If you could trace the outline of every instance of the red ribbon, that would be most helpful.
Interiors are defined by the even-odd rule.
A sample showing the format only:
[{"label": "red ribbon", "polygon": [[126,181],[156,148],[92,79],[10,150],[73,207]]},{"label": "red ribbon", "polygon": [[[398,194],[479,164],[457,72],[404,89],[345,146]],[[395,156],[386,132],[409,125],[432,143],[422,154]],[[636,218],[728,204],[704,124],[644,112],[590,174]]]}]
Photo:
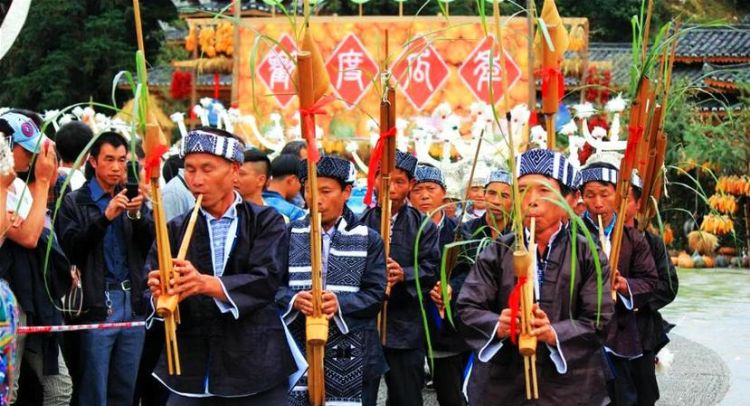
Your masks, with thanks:
[{"label": "red ribbon", "polygon": [[146,174],[147,179],[152,180],[151,174],[153,169],[159,170],[160,165],[161,161],[161,156],[168,151],[168,147],[163,144],[159,144],[153,148],[149,155],[145,158],[144,167]]},{"label": "red ribbon", "polygon": [[523,286],[527,281],[527,276],[520,276],[509,297],[508,304],[511,311],[510,334],[511,342],[517,345],[519,332],[519,327],[517,321],[518,315],[520,311],[520,303]]},{"label": "red ribbon", "polygon": [[643,127],[635,127],[631,126],[628,128],[629,134],[628,141],[626,145],[626,149],[622,160],[626,162],[631,159],[634,153],[635,155],[637,145],[643,135],[644,129]]},{"label": "red ribbon", "polygon": [[549,88],[551,80],[556,80],[558,85],[558,94],[559,100],[563,99],[565,93],[564,76],[559,68],[548,68],[544,68],[537,70],[537,74],[541,76],[542,80],[542,96],[549,94]]},{"label": "red ribbon", "polygon": [[395,137],[397,133],[397,129],[395,127],[381,133],[374,149],[373,148],[368,168],[367,190],[364,201],[367,206],[371,205],[372,201],[372,193],[375,181],[378,165],[380,163],[386,139],[390,137]]},{"label": "red ribbon", "polygon": [[317,163],[319,159],[319,154],[315,138],[315,128],[314,115],[327,115],[327,113],[322,109],[328,104],[335,100],[334,95],[325,95],[319,99],[309,108],[301,108],[299,110],[307,128],[307,133],[303,135],[308,145],[308,158]]}]

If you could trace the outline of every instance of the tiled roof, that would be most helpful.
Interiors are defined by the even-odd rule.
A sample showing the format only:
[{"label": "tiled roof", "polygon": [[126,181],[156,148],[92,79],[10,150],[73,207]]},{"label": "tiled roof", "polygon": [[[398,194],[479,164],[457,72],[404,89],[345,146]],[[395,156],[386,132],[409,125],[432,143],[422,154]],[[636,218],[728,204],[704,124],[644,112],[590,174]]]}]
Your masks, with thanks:
[{"label": "tiled roof", "polygon": [[[230,1],[205,1],[191,2],[196,4],[190,4],[190,1],[177,1],[173,0],[179,13],[185,15],[205,13],[218,13],[225,9],[230,3]],[[266,4],[261,0],[243,0],[240,7],[243,14],[271,14],[272,10],[271,6]],[[302,13],[302,7],[299,7],[299,12]]]},{"label": "tiled roof", "polygon": [[[170,86],[172,77],[173,68],[169,66],[162,66],[148,70],[148,78],[149,86],[164,87]],[[197,78],[197,85],[198,87],[214,85],[214,73],[209,73],[207,74],[199,74]],[[231,86],[232,80],[232,74],[219,74],[219,82],[220,86]],[[130,86],[124,78],[121,78],[117,86],[126,88]]]},{"label": "tiled roof", "polygon": [[745,64],[725,65],[721,66],[710,64],[704,64],[703,71],[705,75],[704,80],[707,85],[714,87],[735,89],[739,83],[750,84],[750,63]]},{"label": "tiled roof", "polygon": [[750,61],[750,25],[734,25],[709,28],[686,27],[684,30],[685,34],[679,40],[676,55],[677,61],[694,62],[734,62]]},{"label": "tiled roof", "polygon": [[[741,82],[750,82],[750,63],[728,65],[684,63],[677,59],[673,69],[673,80],[686,80],[693,85],[713,85],[715,81],[735,84]],[[589,50],[589,63],[608,63],[612,68],[612,86],[617,87],[627,87],[630,81],[631,51],[631,43],[591,43]],[[566,85],[577,85],[578,79],[569,76],[566,80]],[[745,52],[750,57],[750,42]],[[569,52],[566,57],[573,57]],[[718,54],[724,51],[718,51],[714,54]],[[678,49],[685,38],[678,45]],[[708,74],[713,70],[715,74]],[[750,33],[747,38],[750,40]],[[708,83],[709,80],[714,82]]]}]

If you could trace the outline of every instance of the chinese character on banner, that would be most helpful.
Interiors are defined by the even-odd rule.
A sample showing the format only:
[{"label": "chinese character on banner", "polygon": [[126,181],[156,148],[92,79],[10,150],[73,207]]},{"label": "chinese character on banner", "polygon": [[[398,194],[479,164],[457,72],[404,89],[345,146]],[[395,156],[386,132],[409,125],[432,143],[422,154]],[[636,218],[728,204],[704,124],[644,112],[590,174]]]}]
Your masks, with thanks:
[{"label": "chinese character on banner", "polygon": [[408,100],[420,112],[430,99],[447,81],[449,73],[448,67],[436,50],[421,36],[413,41],[409,45],[396,60],[396,62],[392,67],[392,73]]},{"label": "chinese character on banner", "polygon": [[[477,99],[489,104],[495,104],[503,97],[502,82],[502,74],[499,50],[493,36],[488,36],[473,50],[459,69],[459,76],[466,86],[470,89]],[[508,85],[508,91],[512,88],[521,76],[520,69],[506,50],[505,55],[505,64],[507,69]],[[490,86],[492,86],[492,101],[490,101]]]},{"label": "chinese character on banner", "polygon": [[258,65],[256,69],[256,74],[269,90],[282,108],[287,107],[290,102],[294,99],[296,92],[291,75],[294,74],[295,68],[293,59],[297,49],[293,40],[288,34],[284,33],[281,37],[277,44],[273,46]]},{"label": "chinese character on banner", "polygon": [[377,80],[378,66],[369,54],[356,35],[349,33],[334,50],[326,63],[326,68],[332,83],[335,92],[345,103],[347,109],[351,109],[359,103],[372,84],[373,80]]}]

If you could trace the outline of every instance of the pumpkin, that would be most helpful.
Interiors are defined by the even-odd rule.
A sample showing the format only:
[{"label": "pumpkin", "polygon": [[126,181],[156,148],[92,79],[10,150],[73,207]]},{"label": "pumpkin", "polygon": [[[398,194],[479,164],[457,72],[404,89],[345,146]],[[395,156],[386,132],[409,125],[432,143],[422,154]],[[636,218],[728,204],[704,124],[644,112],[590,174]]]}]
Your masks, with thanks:
[{"label": "pumpkin", "polygon": [[714,268],[715,266],[715,262],[713,258],[709,256],[705,256],[701,256],[705,266],[705,268]]},{"label": "pumpkin", "polygon": [[737,251],[738,250],[734,247],[721,247],[718,249],[718,253],[727,256],[732,256],[736,255]]},{"label": "pumpkin", "polygon": [[683,268],[693,268],[694,266],[694,262],[692,258],[687,253],[683,252],[681,252],[677,260],[677,266]]},{"label": "pumpkin", "polygon": [[670,256],[671,262],[671,263],[673,266],[677,266],[678,264],[678,257],[674,256],[673,256],[671,258]]}]

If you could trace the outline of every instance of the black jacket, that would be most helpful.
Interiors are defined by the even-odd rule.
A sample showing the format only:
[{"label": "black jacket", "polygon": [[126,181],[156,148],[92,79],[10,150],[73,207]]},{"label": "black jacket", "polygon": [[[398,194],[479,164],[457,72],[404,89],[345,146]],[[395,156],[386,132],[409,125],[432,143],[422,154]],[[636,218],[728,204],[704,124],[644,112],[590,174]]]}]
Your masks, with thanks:
[{"label": "black jacket", "polygon": [[[76,265],[80,271],[83,294],[83,313],[77,321],[82,323],[105,320],[107,315],[105,303],[105,277],[107,271],[104,256],[104,236],[110,223],[93,200],[89,186],[93,179],[88,181],[79,189],[67,194],[57,216],[56,225],[57,234],[63,248],[71,263]],[[154,240],[154,225],[150,209],[144,204],[141,209],[141,220],[130,220],[125,218],[123,230],[132,292],[131,298],[133,311],[139,315],[144,315],[146,310],[142,292],[145,287],[145,279],[144,266],[147,253]],[[114,193],[118,193],[120,189],[116,188]],[[127,216],[124,212],[121,216]]]},{"label": "black jacket", "polygon": [[[58,309],[61,305],[59,298],[63,295],[72,282],[68,261],[54,237],[50,242],[50,232],[45,228],[40,236],[36,249],[27,249],[9,239],[5,241],[0,249],[0,278],[7,280],[21,308],[26,315],[26,324],[30,326],[57,325],[63,324],[62,314]],[[59,346],[59,334],[37,334],[27,337],[26,345],[43,354],[44,375],[53,375],[58,373],[57,359]],[[46,269],[45,261],[48,243],[52,243]]]},{"label": "black jacket", "polygon": [[[388,303],[386,348],[399,349],[424,349],[423,324],[417,290],[416,279],[418,279],[422,297],[426,299],[437,280],[440,258],[438,247],[438,229],[429,219],[420,237],[417,257],[418,274],[415,270],[415,244],[420,227],[426,218],[413,207],[404,204],[399,211],[391,232],[390,257],[403,268],[405,280],[393,286]],[[380,231],[381,211],[380,206],[366,210],[362,217],[362,222],[376,231]]]},{"label": "black jacket", "polygon": [[[177,329],[182,375],[168,375],[166,359],[163,353],[154,372],[170,389],[183,393],[203,393],[207,378],[209,392],[216,396],[244,396],[264,391],[286,383],[296,367],[284,333],[284,328],[274,300],[286,267],[281,254],[286,251],[288,242],[283,219],[275,209],[243,202],[236,205],[238,220],[236,237],[229,253],[221,279],[227,295],[237,308],[238,318],[229,313],[222,313],[213,298],[201,295],[188,297],[180,303],[181,321]],[[186,257],[201,274],[213,275],[213,259],[206,216],[201,212],[197,219]],[[168,233],[172,252],[177,252],[186,230],[190,215],[189,211],[168,222]],[[155,246],[149,254],[147,269],[159,269]]]},{"label": "black jacket", "polygon": [[[470,268],[469,266],[462,266],[456,265],[450,273],[450,277],[448,280],[452,290],[452,297],[449,304],[454,325],[451,324],[446,311],[445,317],[438,322],[435,319],[440,317],[437,308],[429,297],[425,297],[426,304],[428,311],[428,327],[433,349],[442,352],[460,353],[471,350],[457,330],[458,320],[455,305],[462,286]],[[444,249],[446,245],[454,242],[457,223],[455,219],[451,218],[446,215],[439,230],[439,246],[441,257],[447,254],[447,250]],[[437,271],[437,279],[440,280],[440,265]],[[461,249],[459,245],[456,249]]]},{"label": "black jacket", "polygon": [[656,353],[669,342],[664,327],[663,318],[658,310],[672,302],[677,295],[678,285],[677,273],[670,259],[663,240],[659,237],[649,232],[644,233],[654,259],[658,275],[658,281],[649,301],[637,309],[636,318],[644,352],[652,352]]}]

